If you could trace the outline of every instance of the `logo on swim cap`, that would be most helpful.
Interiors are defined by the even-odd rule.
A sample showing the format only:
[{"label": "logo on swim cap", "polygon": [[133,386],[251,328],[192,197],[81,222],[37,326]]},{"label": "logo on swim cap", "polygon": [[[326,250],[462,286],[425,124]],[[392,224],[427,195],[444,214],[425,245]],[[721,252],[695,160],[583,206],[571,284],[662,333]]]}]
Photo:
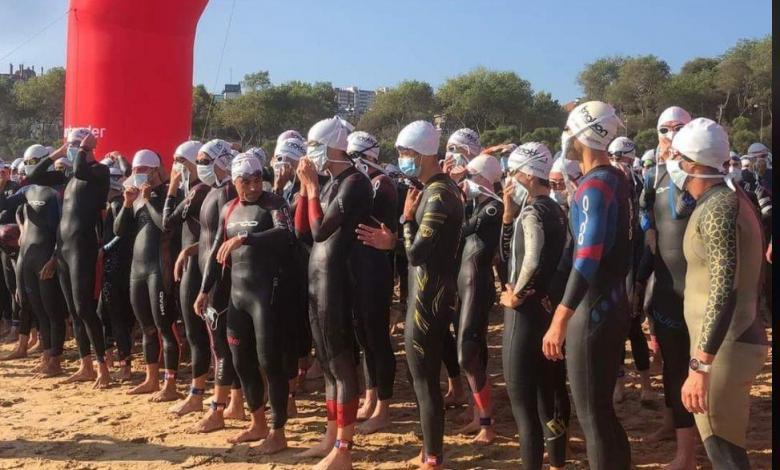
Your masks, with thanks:
[{"label": "logo on swim cap", "polygon": [[598,123],[591,124],[595,119],[590,113],[586,104],[580,110],[580,111],[589,127],[602,137],[606,137],[610,132]]}]

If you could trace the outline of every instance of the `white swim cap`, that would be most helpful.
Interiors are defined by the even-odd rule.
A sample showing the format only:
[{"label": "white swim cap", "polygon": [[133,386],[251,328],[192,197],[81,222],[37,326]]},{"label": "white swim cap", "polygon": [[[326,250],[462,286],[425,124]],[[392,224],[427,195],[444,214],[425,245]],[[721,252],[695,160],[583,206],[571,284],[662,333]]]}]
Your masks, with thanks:
[{"label": "white swim cap", "polygon": [[258,147],[252,147],[243,153],[254,155],[260,162],[261,167],[264,166],[267,161],[267,157],[266,153],[262,148]]},{"label": "white swim cap", "polygon": [[283,132],[278,136],[277,141],[277,145],[283,141],[287,139],[294,138],[301,141],[305,141],[304,137],[297,131],[290,129],[292,130],[287,130]]},{"label": "white swim cap", "polygon": [[349,134],[348,139],[347,153],[350,154],[355,153],[359,153],[367,157],[374,159],[378,159],[379,153],[379,143],[377,139],[369,133],[362,131],[359,131]]},{"label": "white swim cap", "polygon": [[79,143],[87,137],[91,132],[88,128],[75,128],[70,130],[68,134],[67,141],[69,143]]},{"label": "white swim cap", "polygon": [[678,106],[671,106],[662,112],[658,120],[657,125],[657,129],[659,129],[665,124],[672,122],[678,122],[683,124],[687,124],[691,121],[691,117],[689,113],[684,109]]},{"label": "white swim cap", "polygon": [[22,167],[24,163],[24,159],[22,158],[16,158],[11,162],[10,166],[12,170],[16,170],[18,171],[20,167]]},{"label": "white swim cap", "polygon": [[491,183],[495,183],[501,179],[502,173],[501,163],[493,155],[481,154],[470,160],[466,167],[466,168],[471,175],[477,174],[487,179]]},{"label": "white swim cap", "polygon": [[147,167],[156,168],[160,166],[161,162],[159,157],[157,153],[151,150],[147,149],[141,149],[135,153],[132,162],[132,168],[143,167]]},{"label": "white swim cap", "polygon": [[230,163],[233,158],[230,144],[222,139],[213,139],[205,144],[199,149],[199,153],[205,153],[221,170],[228,170],[230,167]]},{"label": "white swim cap", "polygon": [[452,133],[449,137],[447,143],[447,147],[454,145],[467,148],[470,156],[478,155],[482,150],[479,134],[474,130],[467,128],[461,128]]},{"label": "white swim cap", "polygon": [[304,141],[296,138],[288,138],[277,144],[274,155],[276,157],[286,157],[296,161],[306,154],[306,147]]},{"label": "white swim cap", "polygon": [[67,168],[72,168],[73,166],[72,162],[66,157],[59,157],[54,163],[54,165],[60,164],[66,167]]},{"label": "white swim cap", "polygon": [[581,104],[574,108],[569,115],[566,124],[570,135],[587,147],[596,150],[607,150],[609,144],[617,135],[618,130],[623,124],[612,106],[606,103],[598,101],[590,101]]},{"label": "white swim cap", "polygon": [[756,143],[751,144],[748,148],[747,154],[752,156],[765,155],[770,153],[770,150],[762,143]]},{"label": "white swim cap", "polygon": [[175,149],[174,153],[174,157],[181,157],[190,162],[195,163],[197,155],[199,151],[202,146],[202,142],[195,140],[191,140],[185,142],[181,144]]},{"label": "white swim cap", "polygon": [[507,166],[510,171],[518,170],[531,176],[537,177],[548,181],[553,162],[551,153],[545,144],[537,142],[528,142],[516,148],[510,155],[508,161]]},{"label": "white swim cap", "polygon": [[348,146],[347,135],[355,128],[349,122],[337,116],[333,116],[335,117],[322,120],[313,125],[308,133],[308,142],[317,142],[331,148],[346,151]]},{"label": "white swim cap", "polygon": [[632,140],[624,136],[615,138],[610,144],[608,148],[608,153],[614,155],[620,153],[622,157],[627,157],[636,158],[636,151],[635,144]]},{"label": "white swim cap", "polygon": [[566,159],[561,156],[555,159],[553,163],[550,172],[557,172],[562,174],[566,173],[570,179],[575,180],[582,176],[582,174],[579,163],[575,161]]},{"label": "white swim cap", "polygon": [[26,149],[23,155],[23,161],[33,160],[37,161],[48,156],[49,152],[45,146],[38,144],[33,144]]},{"label": "white swim cap", "polygon": [[429,156],[437,155],[439,145],[440,133],[431,123],[423,120],[419,120],[411,123],[404,127],[398,134],[395,144],[396,147],[403,147],[413,150],[422,155]]},{"label": "white swim cap", "polygon": [[648,161],[656,162],[655,149],[650,149],[645,151],[641,158],[642,163],[643,162]]},{"label": "white swim cap", "polygon": [[723,128],[715,122],[706,118],[698,118],[691,121],[680,130],[672,142],[673,149],[692,161],[721,171],[724,163],[729,160],[730,146],[728,136]]},{"label": "white swim cap", "polygon": [[231,166],[231,179],[234,181],[240,177],[258,175],[262,174],[262,165],[259,159],[252,153],[245,152],[240,154],[233,159]]}]

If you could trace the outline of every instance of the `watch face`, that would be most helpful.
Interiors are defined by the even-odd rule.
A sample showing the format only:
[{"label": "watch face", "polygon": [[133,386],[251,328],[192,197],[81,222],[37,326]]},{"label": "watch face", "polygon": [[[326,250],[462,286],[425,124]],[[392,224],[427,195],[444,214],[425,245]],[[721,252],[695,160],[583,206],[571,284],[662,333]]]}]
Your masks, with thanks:
[{"label": "watch face", "polygon": [[695,358],[691,358],[689,365],[690,368],[695,371],[698,370],[699,366],[699,361]]}]

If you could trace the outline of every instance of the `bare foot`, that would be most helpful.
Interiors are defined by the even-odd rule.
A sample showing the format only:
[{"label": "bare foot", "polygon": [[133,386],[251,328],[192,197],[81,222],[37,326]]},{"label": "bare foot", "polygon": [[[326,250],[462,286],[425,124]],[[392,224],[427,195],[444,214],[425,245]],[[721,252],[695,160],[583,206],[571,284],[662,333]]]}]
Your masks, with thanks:
[{"label": "bare foot", "polygon": [[267,437],[258,444],[250,446],[259,454],[266,455],[277,453],[287,448],[287,441],[284,432],[284,428],[280,429],[274,429],[269,432]]},{"label": "bare foot", "polygon": [[10,353],[1,359],[0,360],[11,360],[23,358],[27,358],[27,349],[18,344],[17,347]]},{"label": "bare foot", "polygon": [[296,401],[294,396],[288,396],[287,413],[287,417],[289,418],[293,418],[297,417],[297,410]]},{"label": "bare foot", "polygon": [[203,399],[202,395],[195,395],[189,394],[185,399],[169,408],[168,411],[179,416],[183,416],[187,414],[192,412],[201,411],[203,407]]},{"label": "bare foot", "polygon": [[210,409],[204,417],[191,430],[191,432],[200,433],[206,433],[222,429],[225,427],[224,419],[222,414],[212,409]]},{"label": "bare foot", "polygon": [[28,351],[36,353],[41,351],[40,347],[42,346],[37,334],[34,330],[28,338],[28,342],[27,347]]},{"label": "bare foot", "polygon": [[452,390],[448,390],[444,397],[444,401],[445,407],[459,407],[467,403],[467,398],[465,394],[461,389],[460,394]]},{"label": "bare foot", "polygon": [[125,365],[120,366],[118,370],[118,374],[117,375],[116,380],[120,382],[125,382],[131,380],[131,366],[127,364],[123,364]]},{"label": "bare foot", "polygon": [[481,428],[480,424],[479,419],[473,419],[471,422],[456,431],[459,434],[473,434],[478,432]]},{"label": "bare foot", "polygon": [[310,458],[317,457],[321,458],[327,456],[333,449],[335,442],[335,436],[331,437],[326,435],[318,444],[311,448],[297,454],[296,453],[296,457],[301,458]]},{"label": "bare foot", "polygon": [[312,468],[312,470],[352,470],[352,463],[351,454],[348,450],[337,449],[333,448],[325,457]]},{"label": "bare foot", "polygon": [[231,400],[226,408],[225,408],[223,413],[224,419],[240,420],[243,421],[247,419],[247,416],[244,408],[243,403],[236,400]]},{"label": "bare foot", "polygon": [[159,391],[159,383],[156,379],[146,380],[126,393],[130,395],[145,394],[153,393]]},{"label": "bare foot", "polygon": [[250,426],[250,427],[242,431],[238,434],[232,437],[227,439],[228,443],[236,444],[244,442],[248,442],[257,441],[266,438],[269,434],[268,430],[266,426],[258,426],[254,427]]},{"label": "bare foot", "polygon": [[61,375],[65,372],[62,369],[60,361],[53,358],[51,358],[47,364],[41,371],[41,376],[45,378],[49,378]]},{"label": "bare foot", "polygon": [[478,415],[475,414],[474,408],[472,404],[468,403],[465,410],[459,415],[457,419],[460,424],[465,426],[471,423],[475,420],[478,420]]},{"label": "bare foot", "polygon": [[165,402],[177,400],[182,398],[182,394],[176,391],[175,385],[172,386],[166,385],[159,391],[155,393],[150,397],[149,401],[154,402]]},{"label": "bare foot", "polygon": [[60,383],[65,384],[79,382],[91,382],[97,379],[97,375],[94,369],[81,367],[78,371]]},{"label": "bare foot", "polygon": [[472,442],[476,444],[487,445],[492,444],[496,437],[496,434],[492,426],[487,427],[482,427],[478,434],[473,438]]},{"label": "bare foot", "polygon": [[368,419],[362,423],[358,424],[355,429],[356,433],[364,435],[372,434],[381,430],[385,428],[390,425],[390,421],[388,415],[382,415],[378,416],[373,416]]},{"label": "bare foot", "polygon": [[364,421],[370,418],[372,415],[376,406],[376,400],[369,400],[367,399],[363,401],[362,406],[358,409],[357,414],[357,421]]},{"label": "bare foot", "polygon": [[40,360],[38,364],[31,370],[32,373],[37,374],[41,373],[45,368],[48,363],[49,359],[49,357],[45,352],[40,358]]},{"label": "bare foot", "polygon": [[655,432],[643,438],[642,441],[646,443],[654,443],[671,440],[675,439],[675,432],[674,428],[666,428],[662,427]]},{"label": "bare foot", "polygon": [[110,375],[107,370],[103,373],[98,375],[93,385],[93,389],[108,389],[110,382]]}]

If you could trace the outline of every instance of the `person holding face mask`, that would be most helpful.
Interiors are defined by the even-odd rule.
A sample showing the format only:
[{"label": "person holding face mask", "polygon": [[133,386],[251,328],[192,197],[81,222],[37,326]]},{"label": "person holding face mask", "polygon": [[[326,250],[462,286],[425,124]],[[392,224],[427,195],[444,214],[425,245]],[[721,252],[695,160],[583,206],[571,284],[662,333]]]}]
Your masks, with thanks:
[{"label": "person holding face mask", "polygon": [[628,233],[633,223],[629,209],[630,189],[622,172],[610,165],[607,149],[622,123],[611,106],[602,102],[592,101],[578,105],[569,115],[562,137],[562,157],[580,162],[584,173],[570,208],[570,222],[574,240],[573,265],[562,300],[555,310],[549,328],[542,341],[542,349],[548,360],[564,360],[563,345],[566,341],[566,365],[575,406],[585,437],[590,469],[630,469],[630,450],[627,437],[614,411],[612,396],[616,382],[622,346],[627,336],[629,321],[625,280],[631,265],[631,241]]},{"label": "person holding face mask", "polygon": [[[287,448],[284,428],[287,418],[288,378],[283,362],[284,349],[282,332],[286,329],[284,315],[276,294],[281,268],[288,256],[293,241],[292,222],[288,206],[282,197],[262,190],[262,164],[254,154],[242,153],[233,160],[231,173],[238,197],[230,202],[221,212],[216,235],[208,257],[200,292],[195,303],[195,308],[202,316],[209,303],[209,292],[216,283],[224,265],[231,263],[231,281],[230,302],[227,314],[227,334],[235,369],[239,375],[251,414],[251,425],[232,442],[263,440],[258,447],[260,453],[269,455]],[[268,431],[263,408],[264,382],[259,369],[263,370],[268,382],[268,395],[273,417],[272,429]]]},{"label": "person holding face mask", "polygon": [[582,176],[582,172],[579,165],[576,161],[568,160],[560,157],[560,151],[555,154],[549,177],[549,182],[551,190],[549,197],[554,200],[567,212],[572,198],[576,190],[578,181]]},{"label": "person holding face mask", "polygon": [[771,196],[772,190],[772,155],[768,147],[761,143],[753,143],[748,148],[747,154],[753,158],[755,162],[755,170],[758,181],[768,192]]},{"label": "person holding face mask", "polygon": [[567,238],[566,216],[560,205],[549,197],[548,176],[551,172],[553,159],[545,144],[530,142],[522,145],[511,154],[509,161],[509,176],[502,219],[502,238],[508,240],[503,257],[509,266],[510,280],[501,296],[501,304],[504,308],[503,369],[513,414],[519,430],[523,468],[541,469],[545,444],[547,446],[551,469],[564,468],[566,454],[567,432],[570,410],[563,363],[546,360],[541,351],[542,338],[550,323],[553,304],[550,299],[549,287],[564,251]]},{"label": "person holding face mask", "polygon": [[695,464],[696,431],[692,415],[683,406],[680,396],[680,389],[687,373],[687,365],[690,358],[688,330],[683,315],[683,295],[685,288],[686,263],[682,251],[682,242],[689,216],[695,206],[695,200],[686,192],[679,189],[669,177],[667,163],[675,158],[671,150],[672,141],[668,137],[690,121],[690,115],[680,107],[671,107],[663,112],[658,120],[659,144],[656,154],[657,164],[648,176],[640,202],[640,208],[648,213],[646,238],[653,257],[653,269],[654,279],[652,308],[649,313],[653,324],[653,328],[663,360],[663,379],[665,404],[663,425],[655,432],[644,438],[645,442],[653,442],[674,437],[677,442],[677,453],[671,465],[688,469]]},{"label": "person holding face mask", "polygon": [[[230,299],[231,283],[230,266],[224,265],[211,289],[207,292],[210,296],[208,306],[202,315],[194,305],[192,310],[205,321],[212,343],[212,349],[216,358],[214,396],[207,413],[193,429],[194,432],[211,432],[225,427],[225,419],[245,420],[244,401],[240,381],[233,365],[233,359],[227,339],[227,311]],[[180,277],[190,269],[196,269],[203,274],[208,264],[210,251],[219,227],[219,219],[222,209],[237,195],[230,176],[230,165],[233,158],[229,142],[219,139],[213,139],[199,148],[196,158],[197,173],[200,180],[210,188],[201,205],[199,214],[200,228],[197,246],[197,266],[188,261],[186,254],[179,256],[174,271],[176,276]],[[242,432],[239,436],[228,438],[229,443],[246,433]],[[202,281],[200,287],[202,293]]]},{"label": "person holding face mask", "polygon": [[691,356],[686,380],[682,387],[682,401],[687,410],[694,413],[696,425],[714,469],[750,469],[745,444],[749,413],[750,389],[767,356],[768,344],[763,323],[758,313],[757,303],[764,244],[755,243],[758,238],[763,239],[760,221],[744,192],[738,186],[725,184],[720,169],[728,156],[728,136],[718,124],[708,119],[699,118],[692,121],[681,130],[672,145],[681,158],[667,162],[670,178],[678,189],[688,192],[698,203],[690,218],[683,238],[683,251],[687,264],[684,312],[690,334]]},{"label": "person holding face mask", "polygon": [[113,225],[122,207],[125,175],[118,165],[109,167],[110,177],[110,187],[102,226],[104,243],[102,247],[103,274],[98,306],[98,312],[103,323],[108,345],[112,337],[116,344],[117,358],[120,363],[119,381],[128,381],[131,376],[132,328],[135,320],[132,311],[129,293],[129,283],[133,241],[128,237],[121,238],[115,235]]},{"label": "person holding face mask", "polygon": [[442,168],[455,182],[459,182],[468,174],[466,167],[469,161],[481,153],[482,149],[479,134],[474,130],[467,128],[457,129],[448,139],[445,157]]},{"label": "person holding face mask", "polygon": [[649,149],[644,152],[641,158],[642,171],[641,174],[643,181],[643,188],[646,176],[650,169],[655,168],[655,149]]},{"label": "person holding face mask", "polygon": [[65,157],[61,157],[54,162],[54,170],[62,173],[68,178],[72,177],[72,172],[73,166],[70,160]]},{"label": "person holding face mask", "polygon": [[[167,186],[159,155],[151,150],[143,149],[135,153],[132,163],[133,172],[124,184],[124,203],[114,223],[114,231],[117,236],[134,240],[130,276],[130,298],[134,313],[143,333],[143,347],[146,366],[146,378],[141,384],[130,390],[128,394],[140,394],[153,393],[151,401],[171,401],[180,397],[176,389],[176,377],[179,359],[179,346],[175,326],[176,316],[173,299],[173,261],[171,257],[172,234],[163,230],[162,214]],[[159,381],[160,335],[162,339],[163,355],[164,386],[160,390]]]},{"label": "person holding face mask", "polygon": [[[97,314],[97,301],[95,293],[99,290],[100,282],[98,278],[98,254],[100,246],[96,229],[100,224],[110,185],[109,168],[96,162],[93,150],[98,142],[90,129],[78,128],[70,131],[65,144],[38,163],[28,175],[30,183],[52,186],[66,183],[63,198],[62,215],[57,236],[56,269],[68,309],[71,314],[81,360],[79,370],[64,382],[95,381],[95,388],[107,388],[109,380],[109,374],[105,358],[105,342],[103,327]],[[73,166],[73,177],[68,179],[64,173],[48,170],[64,153]],[[92,361],[91,348],[94,348],[98,365],[97,378]]]},{"label": "person holding face mask", "polygon": [[453,180],[439,166],[436,155],[439,147],[439,131],[427,121],[415,121],[402,129],[396,140],[396,148],[399,153],[399,168],[407,177],[414,178],[424,185],[423,189],[410,188],[407,194],[402,217],[410,278],[405,326],[405,346],[407,361],[417,400],[423,436],[423,447],[420,457],[420,469],[443,469],[444,402],[440,389],[439,380],[444,340],[454,313],[453,308],[457,291],[457,257],[464,217],[462,193]]}]

